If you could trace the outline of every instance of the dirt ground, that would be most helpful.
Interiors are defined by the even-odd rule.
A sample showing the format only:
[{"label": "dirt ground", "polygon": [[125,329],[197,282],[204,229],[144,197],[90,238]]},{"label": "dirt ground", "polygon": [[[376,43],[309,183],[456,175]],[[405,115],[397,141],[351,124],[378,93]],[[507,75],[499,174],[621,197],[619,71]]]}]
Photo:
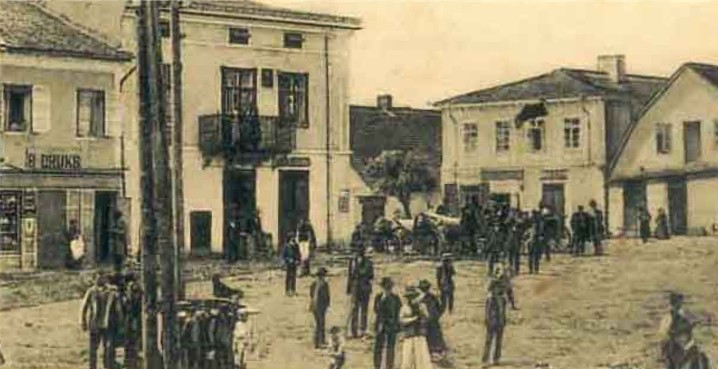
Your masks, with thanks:
[{"label": "dirt ground", "polygon": [[[634,240],[612,241],[607,256],[574,258],[562,255],[545,264],[539,276],[520,275],[514,281],[519,311],[511,312],[506,333],[503,368],[657,368],[656,331],[662,316],[668,309],[667,291],[678,290],[686,294],[686,308],[703,318],[702,324],[696,328],[696,338],[714,362],[718,359],[718,341],[715,327],[718,308],[718,238],[681,238],[642,245]],[[224,280],[244,289],[247,303],[261,310],[255,322],[259,337],[259,353],[250,362],[249,369],[326,368],[328,359],[311,348],[311,315],[307,312],[309,279],[300,279],[298,285],[299,297],[284,297],[282,272],[266,270]],[[0,312],[0,342],[8,362],[4,368],[78,368],[86,366],[86,339],[78,327],[79,300],[62,302]],[[461,261],[456,264],[458,273],[455,312],[441,320],[450,349],[453,368],[479,368],[484,339],[483,310],[486,282],[484,264],[474,261]],[[428,261],[402,262],[378,263],[376,272],[377,280],[384,275],[396,278],[398,289],[423,277],[434,282],[434,264]],[[344,325],[348,304],[344,289],[347,277],[343,267],[329,267],[332,299],[327,325]],[[346,369],[371,368],[371,341],[352,340],[346,343],[348,358]],[[189,294],[202,297],[209,292],[209,283],[190,284]]]}]

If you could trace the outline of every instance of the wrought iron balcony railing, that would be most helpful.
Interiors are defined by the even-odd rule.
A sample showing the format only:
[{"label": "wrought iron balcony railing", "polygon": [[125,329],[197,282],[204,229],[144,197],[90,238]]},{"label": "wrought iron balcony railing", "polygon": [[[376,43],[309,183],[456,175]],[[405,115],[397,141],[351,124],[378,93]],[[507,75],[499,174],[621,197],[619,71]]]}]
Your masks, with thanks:
[{"label": "wrought iron balcony railing", "polygon": [[204,158],[224,157],[225,159],[240,160],[244,158],[260,159],[289,153],[296,148],[296,129],[292,124],[283,122],[280,118],[271,116],[240,117],[234,115],[218,114],[199,116],[199,146]]}]

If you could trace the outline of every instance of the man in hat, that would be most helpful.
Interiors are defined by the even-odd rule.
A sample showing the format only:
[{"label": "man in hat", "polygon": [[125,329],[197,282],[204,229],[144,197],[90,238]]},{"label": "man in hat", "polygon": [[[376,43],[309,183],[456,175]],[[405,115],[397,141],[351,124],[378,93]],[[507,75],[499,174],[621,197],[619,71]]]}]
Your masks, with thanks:
[{"label": "man in hat", "polygon": [[671,306],[670,312],[665,315],[661,322],[660,328],[659,332],[662,338],[661,349],[661,353],[666,369],[682,369],[682,367],[678,366],[682,352],[682,344],[678,342],[677,337],[692,328],[691,321],[687,313],[683,308],[684,297],[681,293],[671,292],[669,295],[669,302]]},{"label": "man in hat", "polygon": [[503,265],[499,264],[496,269],[495,273],[489,284],[485,308],[486,337],[482,361],[487,364],[491,358],[494,364],[498,363],[501,357],[504,329],[506,325],[506,309],[507,303],[511,304],[512,309],[516,309],[513,292],[510,280],[507,274],[505,274]]},{"label": "man in hat", "polygon": [[374,299],[375,325],[375,332],[376,336],[374,346],[374,369],[382,369],[382,357],[385,349],[385,369],[394,369],[395,346],[400,327],[399,322],[399,315],[402,304],[400,298],[392,291],[394,283],[390,277],[383,277],[380,284],[382,291],[376,295]]},{"label": "man in hat", "polygon": [[349,327],[351,332],[351,337],[363,337],[366,332],[367,324],[368,306],[372,291],[372,284],[374,276],[374,266],[371,258],[372,254],[371,250],[365,252],[362,250],[351,271],[351,311]]},{"label": "man in hat", "polygon": [[454,298],[454,276],[456,273],[453,263],[451,253],[443,253],[441,263],[437,268],[436,277],[440,295],[441,306],[442,312],[447,310],[451,313],[453,312]]},{"label": "man in hat", "polygon": [[80,315],[81,330],[89,332],[89,369],[95,369],[97,366],[97,352],[100,345],[102,345],[103,351],[103,363],[105,368],[110,368],[114,367],[115,361],[115,346],[116,340],[114,336],[116,325],[122,320],[121,301],[118,297],[119,294],[112,290],[107,284],[107,277],[99,273],[96,279],[95,284],[88,289],[81,304]]},{"label": "man in hat", "polygon": [[428,314],[427,321],[427,341],[432,358],[436,359],[444,354],[446,350],[446,345],[440,323],[440,319],[443,314],[440,301],[431,291],[431,283],[427,280],[421,280],[419,283],[420,301],[424,306]]},{"label": "man in hat", "polygon": [[604,237],[605,232],[604,217],[603,211],[599,208],[597,202],[593,199],[589,201],[589,215],[591,220],[590,225],[590,232],[594,247],[594,255],[598,256],[603,254],[602,246],[602,242]]},{"label": "man in hat", "polygon": [[287,237],[287,241],[284,247],[282,257],[286,268],[285,289],[285,294],[288,296],[294,296],[296,293],[296,287],[297,269],[301,259],[300,250],[293,233],[290,232]]},{"label": "man in hat", "polygon": [[326,345],[325,330],[326,313],[330,305],[330,291],[329,286],[326,280],[327,270],[324,266],[317,269],[315,281],[314,279],[310,287],[310,306],[309,308],[313,315],[315,320],[314,343],[315,348],[319,349]]},{"label": "man in hat", "polygon": [[529,273],[534,274],[539,273],[541,257],[542,256],[545,242],[544,233],[544,220],[541,214],[538,210],[533,210],[531,217],[533,232],[532,238],[529,244]]}]

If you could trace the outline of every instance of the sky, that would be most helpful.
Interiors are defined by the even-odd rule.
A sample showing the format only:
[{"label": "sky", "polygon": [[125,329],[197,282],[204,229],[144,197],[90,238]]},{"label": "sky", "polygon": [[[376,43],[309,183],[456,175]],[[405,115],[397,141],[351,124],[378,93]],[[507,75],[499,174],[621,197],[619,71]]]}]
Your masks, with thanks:
[{"label": "sky", "polygon": [[394,95],[395,105],[427,107],[433,102],[455,95],[542,74],[558,67],[569,67],[595,69],[597,56],[603,54],[624,54],[628,73],[668,76],[684,62],[697,61],[718,64],[718,0],[688,1],[649,0],[639,1],[574,0],[568,1],[493,0],[262,0],[269,4],[297,9],[360,17],[364,28],[354,34],[351,44],[351,102],[355,104],[375,104],[376,94],[387,93]]}]

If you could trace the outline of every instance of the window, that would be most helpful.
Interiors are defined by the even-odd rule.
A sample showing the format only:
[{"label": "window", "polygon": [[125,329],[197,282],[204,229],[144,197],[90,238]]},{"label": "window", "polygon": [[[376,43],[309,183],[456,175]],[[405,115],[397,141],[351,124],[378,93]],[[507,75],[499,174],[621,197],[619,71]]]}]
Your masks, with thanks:
[{"label": "window", "polygon": [[171,35],[171,29],[169,21],[165,20],[160,20],[159,23],[159,28],[160,36],[163,38],[169,38]]},{"label": "window", "polygon": [[658,123],[656,126],[656,152],[659,154],[666,154],[670,153],[672,145],[671,128],[671,124],[665,123]]},{"label": "window", "polygon": [[222,113],[226,115],[235,115],[246,116],[256,113],[256,99],[257,95],[256,86],[256,69],[223,68],[222,75],[223,75],[222,86]]},{"label": "window", "polygon": [[577,118],[568,118],[564,120],[564,144],[565,148],[580,148],[580,120]]},{"label": "window", "polygon": [[261,76],[261,81],[262,87],[269,88],[273,88],[274,86],[274,73],[273,69],[262,69]]},{"label": "window", "polygon": [[5,85],[4,90],[4,99],[6,103],[5,119],[6,125],[5,130],[13,132],[22,132],[26,131],[31,127],[32,115],[32,87],[21,85]]},{"label": "window", "polygon": [[105,96],[103,91],[91,90],[78,90],[77,97],[77,137],[104,137],[106,133],[105,128]]},{"label": "window", "polygon": [[530,150],[536,152],[544,150],[544,140],[545,124],[543,120],[531,120],[528,125],[527,132],[528,146]]},{"label": "window", "polygon": [[278,81],[279,89],[278,93],[279,99],[279,114],[283,121],[298,125],[305,128],[309,126],[308,115],[308,75],[299,73],[283,73],[278,73]]},{"label": "window", "polygon": [[301,49],[303,45],[304,39],[303,34],[294,32],[288,32],[284,34],[284,48],[290,48]]},{"label": "window", "polygon": [[496,124],[496,152],[504,152],[510,150],[510,123],[507,121],[497,121]]},{"label": "window", "polygon": [[249,44],[250,34],[248,28],[229,28],[229,44],[240,44],[245,45]]},{"label": "window", "polygon": [[475,151],[477,147],[478,135],[478,128],[477,124],[472,123],[468,123],[463,125],[463,144],[465,152],[471,152]]}]

